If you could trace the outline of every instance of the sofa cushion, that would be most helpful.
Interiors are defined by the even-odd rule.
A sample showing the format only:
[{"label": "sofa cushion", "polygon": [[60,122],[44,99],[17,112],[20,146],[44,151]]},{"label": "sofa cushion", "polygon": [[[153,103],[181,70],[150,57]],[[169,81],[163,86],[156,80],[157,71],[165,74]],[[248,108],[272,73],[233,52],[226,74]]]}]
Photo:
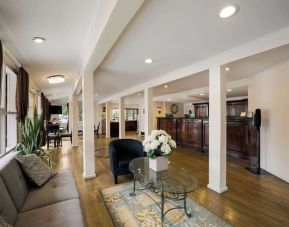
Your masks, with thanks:
[{"label": "sofa cushion", "polygon": [[3,227],[13,227],[13,226],[7,223],[5,219],[5,217],[4,219],[1,215],[0,217],[0,226]]},{"label": "sofa cushion", "polygon": [[80,227],[84,226],[81,209],[79,199],[73,199],[57,203],[37,209],[32,210],[21,213],[19,213],[17,220],[14,226],[17,227],[75,227]]},{"label": "sofa cushion", "polygon": [[41,186],[57,173],[56,172],[46,165],[41,159],[41,158],[34,154],[27,155],[17,154],[16,157],[17,160],[20,164],[25,173],[37,186]]},{"label": "sofa cushion", "polygon": [[79,198],[78,194],[73,177],[70,171],[61,171],[40,188],[36,187],[32,187],[32,188],[21,210],[21,212],[41,207],[49,205],[54,203],[59,202],[70,199]]},{"label": "sofa cushion", "polygon": [[[10,224],[14,224],[17,218],[17,211],[12,201],[5,185],[3,181],[0,176],[0,216],[4,217],[6,222],[7,221]],[[0,225],[1,227],[1,223]]]},{"label": "sofa cushion", "polygon": [[17,152],[12,152],[1,158],[0,163],[0,175],[7,188],[7,190],[15,206],[18,211],[20,210],[29,192],[29,186],[27,182],[27,180],[21,169],[21,168],[15,158],[17,154]]}]

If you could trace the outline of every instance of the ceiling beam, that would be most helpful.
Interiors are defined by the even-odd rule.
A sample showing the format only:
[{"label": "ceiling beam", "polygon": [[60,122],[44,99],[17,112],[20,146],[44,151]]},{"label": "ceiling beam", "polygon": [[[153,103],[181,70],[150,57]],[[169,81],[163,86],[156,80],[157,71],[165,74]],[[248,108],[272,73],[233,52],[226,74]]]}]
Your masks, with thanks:
[{"label": "ceiling beam", "polygon": [[77,70],[79,75],[75,82],[73,89],[73,92],[75,92],[79,86],[81,82],[81,76],[85,76],[85,72],[94,72],[98,68],[121,34],[125,29],[136,13],[140,8],[144,1],[145,0],[104,0],[106,1],[101,1],[96,13],[94,20],[91,26],[91,30],[89,35],[87,38],[87,43],[84,50]]},{"label": "ceiling beam", "polygon": [[154,87],[180,79],[209,69],[213,65],[224,65],[234,61],[242,59],[251,56],[285,45],[289,43],[289,27],[287,27],[278,31],[261,37],[257,39],[236,47],[204,60],[173,71],[159,77],[118,93],[112,96],[103,99],[98,102],[100,104],[115,99],[119,97],[126,96],[143,90],[146,88]]}]

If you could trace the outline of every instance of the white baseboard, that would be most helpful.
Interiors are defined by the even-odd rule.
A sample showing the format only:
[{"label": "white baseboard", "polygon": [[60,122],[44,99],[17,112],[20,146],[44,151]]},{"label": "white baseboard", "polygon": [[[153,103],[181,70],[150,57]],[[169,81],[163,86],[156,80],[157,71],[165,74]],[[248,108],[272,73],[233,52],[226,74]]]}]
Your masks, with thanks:
[{"label": "white baseboard", "polygon": [[218,193],[223,193],[227,191],[228,191],[228,187],[226,186],[220,187],[216,187],[212,185],[208,184],[207,187],[212,190]]},{"label": "white baseboard", "polygon": [[96,174],[86,175],[84,172],[83,174],[83,178],[86,180],[91,179],[96,177]]}]

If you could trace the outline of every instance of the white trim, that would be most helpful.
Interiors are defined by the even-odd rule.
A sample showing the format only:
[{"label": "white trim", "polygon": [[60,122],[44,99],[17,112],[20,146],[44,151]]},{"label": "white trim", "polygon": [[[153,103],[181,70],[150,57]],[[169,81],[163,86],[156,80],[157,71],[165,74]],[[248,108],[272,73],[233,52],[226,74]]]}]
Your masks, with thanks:
[{"label": "white trim", "polygon": [[83,178],[86,180],[92,179],[96,177],[96,174],[86,175],[84,172],[83,174]]},{"label": "white trim", "polygon": [[220,193],[220,194],[225,192],[228,191],[228,187],[226,186],[219,188],[209,184],[208,183],[207,187],[212,190],[218,193]]}]

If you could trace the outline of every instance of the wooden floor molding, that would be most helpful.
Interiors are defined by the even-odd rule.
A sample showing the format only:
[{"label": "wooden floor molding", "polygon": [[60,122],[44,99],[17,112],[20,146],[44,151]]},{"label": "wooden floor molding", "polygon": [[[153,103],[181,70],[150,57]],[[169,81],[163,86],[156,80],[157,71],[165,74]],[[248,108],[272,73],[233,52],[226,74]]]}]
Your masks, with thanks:
[{"label": "wooden floor molding", "polygon": [[[272,175],[255,175],[246,170],[244,164],[236,161],[230,160],[227,166],[227,184],[229,191],[222,194],[219,194],[207,188],[208,178],[208,155],[193,151],[187,148],[178,148],[178,151],[173,153],[170,157],[170,161],[183,166],[191,172],[199,181],[199,187],[195,192],[191,193],[191,197],[217,215],[234,225],[247,227],[252,226],[268,227],[283,226],[289,226],[289,184]],[[114,185],[114,180],[110,172],[108,153],[108,144],[112,139],[101,137],[95,140],[95,150],[96,178],[85,181],[82,176],[82,140],[80,139],[78,148],[72,148],[69,141],[64,141],[63,146],[58,150],[53,150],[53,161],[57,170],[70,169],[73,173],[80,195],[81,203],[85,216],[85,220],[88,227],[100,227],[113,226],[108,213],[103,203],[99,194],[99,190],[105,188],[110,187]],[[119,183],[129,182],[133,178],[129,176],[119,177]]]}]

